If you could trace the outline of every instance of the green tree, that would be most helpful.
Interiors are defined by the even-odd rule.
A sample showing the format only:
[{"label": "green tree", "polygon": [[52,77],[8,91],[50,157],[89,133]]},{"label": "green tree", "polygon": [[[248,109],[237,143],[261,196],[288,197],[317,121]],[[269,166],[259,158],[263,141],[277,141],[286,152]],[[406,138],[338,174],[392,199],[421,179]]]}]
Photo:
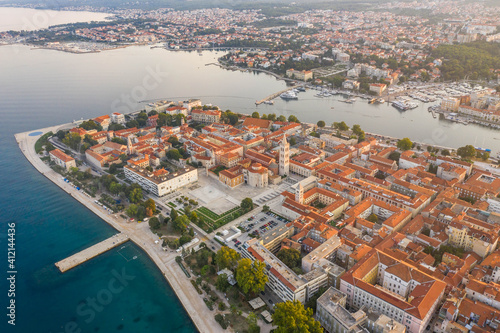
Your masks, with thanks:
[{"label": "green tree", "polygon": [[244,212],[247,212],[253,209],[253,202],[251,198],[247,198],[243,199],[240,206]]},{"label": "green tree", "polygon": [[255,112],[252,113],[252,118],[260,118],[260,117],[259,113],[255,111]]},{"label": "green tree", "polygon": [[179,245],[181,246],[191,241],[192,239],[193,238],[189,235],[182,235],[179,239]]},{"label": "green tree", "polygon": [[441,152],[442,155],[445,156],[450,156],[451,154],[449,150],[447,149],[442,149]]},{"label": "green tree", "polygon": [[308,308],[312,309],[314,314],[316,311],[317,299],[322,296],[327,289],[327,287],[320,287],[316,293],[312,295],[309,299],[305,304],[305,307]]},{"label": "green tree", "polygon": [[126,145],[128,143],[125,140],[119,137],[113,137],[111,140],[112,142],[117,143],[122,145]]},{"label": "green tree", "polygon": [[333,125],[334,128],[337,129],[341,131],[345,131],[349,130],[349,126],[343,121],[341,122],[334,122]]},{"label": "green tree", "polygon": [[179,231],[184,232],[189,224],[190,222],[186,215],[181,215],[183,216],[178,216],[174,221],[174,226],[173,224],[174,229]]},{"label": "green tree", "polygon": [[230,248],[226,246],[222,246],[220,250],[218,250],[215,257],[215,261],[217,265],[219,270],[221,270],[225,268],[228,268],[232,270],[237,265],[238,261],[240,258],[240,254],[233,249]]},{"label": "green tree", "polygon": [[399,161],[399,159],[401,155],[401,153],[397,152],[392,152],[391,154],[390,152],[389,159],[396,161]]},{"label": "green tree", "polygon": [[241,289],[245,294],[252,293],[256,293],[264,290],[266,284],[268,280],[268,278],[264,272],[265,267],[265,263],[255,260],[253,263],[251,259],[245,258],[238,261],[238,265],[236,269],[236,279],[238,284]]},{"label": "green tree", "polygon": [[[116,182],[112,182],[109,189],[110,192],[115,195],[119,194],[122,190],[122,185]],[[115,165],[114,163],[113,165]]]},{"label": "green tree", "polygon": [[108,128],[109,131],[117,131],[125,129],[125,127],[123,125],[115,123],[111,123]]},{"label": "green tree", "polygon": [[194,229],[191,227],[189,230],[189,236],[194,237]]},{"label": "green tree", "polygon": [[291,115],[288,117],[288,121],[291,122],[300,123],[300,122],[296,116],[295,115]]},{"label": "green tree", "polygon": [[83,121],[85,122],[81,123],[79,127],[84,129],[88,131],[90,130],[94,130],[101,131],[103,130],[101,125],[97,123],[92,120],[87,120],[89,121]]},{"label": "green tree", "polygon": [[57,138],[60,140],[64,139],[64,138],[66,134],[66,132],[62,130],[59,130],[56,134]]},{"label": "green tree", "polygon": [[413,145],[412,141],[408,138],[403,138],[397,142],[397,147],[401,150],[406,151],[411,149]]},{"label": "green tree", "polygon": [[277,254],[277,257],[287,266],[291,269],[295,268],[296,267],[300,267],[301,263],[301,255],[299,251],[295,249],[291,248],[286,248],[288,249],[284,249],[280,250]]},{"label": "green tree", "polygon": [[126,125],[127,128],[138,128],[139,126],[139,125],[138,121],[134,120],[131,120],[127,122]]},{"label": "green tree", "polygon": [[230,114],[228,117],[229,121],[230,124],[234,126],[235,125],[237,124],[239,119],[238,115],[234,114]]},{"label": "green tree", "polygon": [[135,188],[129,193],[128,198],[131,203],[136,203],[140,202],[143,196],[141,188]]},{"label": "green tree", "polygon": [[130,217],[135,217],[137,215],[138,207],[137,205],[133,204],[130,204],[126,210],[126,214]]},{"label": "green tree", "polygon": [[176,210],[175,209],[171,209],[170,216],[171,220],[174,221],[175,221],[178,216],[178,214]]},{"label": "green tree", "polygon": [[230,284],[229,285],[227,274],[223,273],[223,274],[218,275],[215,285],[216,289],[222,292],[227,292],[225,291],[229,288]]},{"label": "green tree", "polygon": [[196,222],[198,221],[198,217],[196,212],[194,211],[193,212],[192,211],[190,215],[190,219],[192,222]]},{"label": "green tree", "polygon": [[78,149],[78,145],[80,144],[82,140],[80,135],[76,133],[70,132],[68,132],[62,141],[64,144],[73,149],[76,150]]},{"label": "green tree", "polygon": [[144,203],[144,205],[145,207],[150,209],[153,212],[157,211],[156,210],[156,204],[154,200],[150,198],[148,198]]},{"label": "green tree", "polygon": [[209,273],[210,269],[210,266],[208,265],[204,265],[206,266],[203,266],[200,272],[201,276],[205,276]]},{"label": "green tree", "polygon": [[258,333],[260,332],[260,328],[257,323],[257,317],[255,313],[251,312],[247,315],[246,321],[248,325],[248,333]]},{"label": "green tree", "polygon": [[323,330],[319,322],[314,319],[313,314],[313,310],[309,308],[305,309],[303,305],[300,301],[288,301],[276,304],[274,313],[272,316],[273,324],[277,326],[274,333],[322,333]]},{"label": "green tree", "polygon": [[369,216],[368,216],[367,220],[374,223],[378,223],[379,221],[378,216],[375,214],[373,213]]},{"label": "green tree", "polygon": [[85,134],[84,137],[83,141],[87,143],[91,146],[97,145],[98,143],[98,141],[94,140],[91,135],[87,134]]},{"label": "green tree", "polygon": [[149,220],[149,225],[151,230],[155,231],[159,229],[160,229],[161,225],[159,219],[156,217],[151,217]]},{"label": "green tree", "polygon": [[182,156],[179,151],[180,150],[174,149],[172,149],[167,152],[167,157],[170,159],[177,160],[177,161],[182,158]]},{"label": "green tree", "polygon": [[289,144],[292,146],[294,146],[296,144],[296,140],[295,137],[291,137],[289,140]]},{"label": "green tree", "polygon": [[362,129],[361,131],[358,135],[358,143],[364,141],[365,139],[365,133]]},{"label": "green tree", "polygon": [[317,122],[317,126],[321,128],[324,127],[325,127],[326,123],[325,125],[325,121],[321,120]]},{"label": "green tree", "polygon": [[286,122],[287,120],[285,116],[283,115],[279,115],[281,116],[278,116],[277,120],[281,122]]},{"label": "green tree", "polygon": [[457,149],[457,153],[460,157],[465,158],[470,158],[475,156],[476,154],[476,149],[471,145],[467,145]]},{"label": "green tree", "polygon": [[361,128],[359,124],[356,124],[352,126],[352,129],[353,133],[359,136],[362,132],[364,135],[364,133]]}]

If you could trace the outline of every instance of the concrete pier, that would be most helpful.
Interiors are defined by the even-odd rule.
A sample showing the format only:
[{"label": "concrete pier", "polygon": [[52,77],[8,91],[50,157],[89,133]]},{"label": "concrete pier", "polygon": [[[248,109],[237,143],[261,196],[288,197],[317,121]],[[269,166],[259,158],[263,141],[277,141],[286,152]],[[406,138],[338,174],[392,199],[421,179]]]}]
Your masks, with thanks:
[{"label": "concrete pier", "polygon": [[71,256],[56,263],[55,264],[59,269],[63,273],[85,262],[90,259],[95,257],[111,249],[128,241],[129,237],[123,233],[119,233],[107,239],[90,247]]},{"label": "concrete pier", "polygon": [[298,86],[293,86],[288,88],[273,94],[268,96],[261,100],[256,101],[255,104],[258,105],[259,105],[265,102],[265,101],[269,101],[274,99],[275,98],[279,96],[283,93],[287,92],[297,87]]}]

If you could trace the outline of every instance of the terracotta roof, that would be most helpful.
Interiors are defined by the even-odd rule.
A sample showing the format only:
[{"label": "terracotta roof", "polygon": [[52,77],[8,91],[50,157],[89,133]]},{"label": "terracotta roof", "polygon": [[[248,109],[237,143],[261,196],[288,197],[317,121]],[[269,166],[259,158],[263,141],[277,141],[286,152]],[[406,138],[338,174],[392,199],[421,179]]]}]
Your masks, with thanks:
[{"label": "terracotta roof", "polygon": [[248,117],[246,117],[243,123],[243,126],[256,126],[262,128],[269,128],[272,122],[273,121],[263,119]]},{"label": "terracotta roof", "polygon": [[74,160],[74,158],[70,156],[69,156],[60,150],[59,149],[55,149],[49,152],[50,154],[66,163]]}]

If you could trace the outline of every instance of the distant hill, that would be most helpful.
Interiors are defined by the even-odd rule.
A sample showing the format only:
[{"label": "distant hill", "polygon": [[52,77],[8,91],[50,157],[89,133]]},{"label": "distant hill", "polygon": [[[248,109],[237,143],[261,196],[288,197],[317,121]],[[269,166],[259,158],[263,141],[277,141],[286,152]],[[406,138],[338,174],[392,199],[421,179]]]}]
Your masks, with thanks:
[{"label": "distant hill", "polygon": [[94,7],[105,7],[115,9],[126,9],[133,8],[142,9],[173,8],[177,10],[188,10],[206,8],[254,9],[262,9],[264,14],[271,17],[301,12],[310,9],[328,9],[359,10],[379,3],[388,2],[388,0],[336,0],[332,1],[318,0],[265,0],[261,1],[241,0],[149,0],[145,1],[111,0],[59,0],[55,1],[51,0],[7,0],[0,4],[3,6],[10,6],[14,5],[25,6],[29,4],[49,9],[59,9],[69,7],[91,6]]}]

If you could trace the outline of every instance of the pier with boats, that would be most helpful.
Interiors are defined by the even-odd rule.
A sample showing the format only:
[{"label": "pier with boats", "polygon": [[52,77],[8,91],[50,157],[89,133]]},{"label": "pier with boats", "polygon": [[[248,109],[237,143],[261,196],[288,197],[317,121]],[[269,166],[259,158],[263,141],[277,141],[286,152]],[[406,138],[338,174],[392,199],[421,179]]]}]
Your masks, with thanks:
[{"label": "pier with boats", "polygon": [[268,96],[261,100],[256,101],[255,104],[258,105],[263,104],[267,104],[271,105],[274,104],[273,99],[279,97],[285,100],[297,100],[298,98],[297,94],[302,91],[306,91],[306,90],[305,86],[301,85],[302,86],[293,86],[281,91],[272,94]]}]

